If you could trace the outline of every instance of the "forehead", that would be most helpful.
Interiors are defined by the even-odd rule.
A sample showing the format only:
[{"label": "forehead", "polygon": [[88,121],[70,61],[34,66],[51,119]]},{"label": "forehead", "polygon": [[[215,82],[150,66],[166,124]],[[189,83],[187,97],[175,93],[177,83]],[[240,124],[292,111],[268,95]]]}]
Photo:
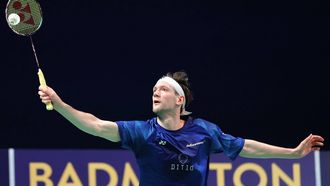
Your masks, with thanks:
[{"label": "forehead", "polygon": [[156,89],[154,88],[162,87],[166,87],[171,89],[174,90],[174,88],[168,83],[164,81],[158,80],[160,81],[157,81],[153,88]]}]

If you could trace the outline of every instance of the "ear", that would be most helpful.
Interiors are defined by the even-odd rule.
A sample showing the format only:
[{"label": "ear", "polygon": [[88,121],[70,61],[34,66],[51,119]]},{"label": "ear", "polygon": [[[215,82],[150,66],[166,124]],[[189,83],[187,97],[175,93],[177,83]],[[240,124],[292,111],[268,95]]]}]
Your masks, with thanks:
[{"label": "ear", "polygon": [[179,105],[183,105],[185,97],[184,99],[184,96],[178,96],[177,101],[178,106]]}]

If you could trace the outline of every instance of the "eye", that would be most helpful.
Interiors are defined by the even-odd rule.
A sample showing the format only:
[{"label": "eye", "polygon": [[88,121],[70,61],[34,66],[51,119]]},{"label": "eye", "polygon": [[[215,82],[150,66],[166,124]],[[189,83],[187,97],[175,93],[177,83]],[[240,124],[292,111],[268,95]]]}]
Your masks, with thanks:
[{"label": "eye", "polygon": [[167,88],[165,87],[163,87],[159,90],[163,91],[167,91]]}]

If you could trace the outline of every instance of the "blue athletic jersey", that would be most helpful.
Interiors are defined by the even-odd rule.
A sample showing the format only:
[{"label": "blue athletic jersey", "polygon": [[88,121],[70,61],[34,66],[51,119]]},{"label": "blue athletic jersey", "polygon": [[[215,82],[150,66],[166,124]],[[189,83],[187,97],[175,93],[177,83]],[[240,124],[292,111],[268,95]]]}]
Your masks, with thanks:
[{"label": "blue athletic jersey", "polygon": [[181,129],[174,131],[167,130],[160,126],[155,118],[145,121],[117,121],[122,147],[133,151],[135,155],[140,171],[140,186],[187,186],[198,185],[203,186],[207,185],[207,179],[209,168],[209,155],[212,153],[218,153],[222,152],[228,157],[233,160],[237,157],[244,145],[244,139],[231,136],[222,132],[218,126],[203,119],[194,119],[190,117]]}]

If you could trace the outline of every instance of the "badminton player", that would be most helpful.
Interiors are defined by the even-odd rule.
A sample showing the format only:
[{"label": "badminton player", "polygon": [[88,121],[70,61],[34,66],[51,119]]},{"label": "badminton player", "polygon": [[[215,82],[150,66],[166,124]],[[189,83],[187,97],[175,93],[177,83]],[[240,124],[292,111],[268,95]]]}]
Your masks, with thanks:
[{"label": "badminton player", "polygon": [[306,138],[295,148],[287,148],[271,145],[253,140],[236,137],[225,133],[215,124],[203,119],[189,116],[191,113],[186,110],[186,106],[192,101],[192,95],[189,86],[188,78],[186,72],[176,72],[172,74],[169,73],[157,81],[153,88],[153,92],[152,99],[153,103],[152,107],[155,117],[145,121],[108,121],[100,119],[89,113],[83,112],[76,109],[65,103],[56,93],[51,87],[40,87],[38,92],[43,103],[53,103],[54,109],[81,130],[95,136],[98,136],[109,140],[113,142],[120,142],[123,148],[132,150],[135,155],[140,171],[140,185],[143,186],[165,186],[173,185],[177,186],[186,185],[202,186],[207,185],[207,177],[209,169],[209,156],[213,153],[223,153],[228,157],[233,160],[238,156],[252,158],[285,158],[290,159],[301,158],[315,150],[319,150],[323,145],[324,139],[320,136],[311,134]]}]

